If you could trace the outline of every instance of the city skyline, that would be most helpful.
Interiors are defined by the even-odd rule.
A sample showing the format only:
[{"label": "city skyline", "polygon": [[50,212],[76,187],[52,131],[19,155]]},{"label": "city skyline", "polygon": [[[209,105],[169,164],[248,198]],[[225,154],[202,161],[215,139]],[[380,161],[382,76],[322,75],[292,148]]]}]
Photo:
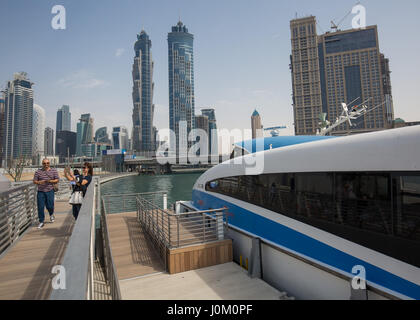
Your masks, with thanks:
[{"label": "city skyline", "polygon": [[[34,102],[45,107],[47,116],[46,125],[55,128],[55,115],[58,108],[64,104],[70,105],[74,115],[71,129],[75,132],[75,123],[82,113],[91,113],[95,119],[95,127],[126,125],[130,132],[132,103],[131,98],[132,36],[144,27],[154,42],[155,124],[158,129],[169,128],[168,117],[169,109],[166,36],[168,29],[175,24],[179,17],[193,32],[195,39],[195,79],[196,113],[210,105],[218,112],[218,127],[230,129],[237,128],[249,129],[249,115],[257,106],[266,126],[287,125],[291,128],[288,133],[293,134],[293,114],[289,65],[290,45],[289,22],[297,16],[316,15],[320,27],[319,34],[328,30],[329,20],[339,21],[356,4],[351,2],[345,4],[329,1],[321,8],[308,1],[299,1],[292,9],[277,1],[266,1],[260,4],[242,1],[202,3],[179,2],[179,6],[165,1],[135,3],[123,1],[116,5],[109,1],[102,1],[100,7],[94,2],[85,4],[79,1],[62,1],[67,10],[67,30],[57,30],[51,29],[51,7],[56,4],[50,0],[36,5],[28,1],[10,2],[0,4],[0,32],[7,38],[16,39],[24,33],[32,49],[29,54],[18,41],[9,41],[10,45],[4,48],[4,60],[0,61],[0,86],[4,86],[13,73],[24,70],[35,84]],[[390,61],[394,97],[395,117],[410,121],[420,120],[420,115],[416,108],[416,89],[419,83],[416,73],[419,63],[415,58],[415,53],[420,47],[419,43],[408,36],[419,23],[414,16],[420,6],[416,1],[409,1],[403,6],[375,1],[363,1],[367,11],[367,25],[378,25],[381,52],[385,52]],[[344,30],[351,28],[352,14],[339,27]],[[118,17],[114,24],[108,21],[114,12]],[[29,11],[34,14],[27,14],[22,11],[23,5]],[[10,30],[13,21],[19,21],[14,29]],[[231,15],[236,12],[240,3],[240,14]],[[212,20],[217,16],[217,24]],[[232,112],[239,116],[231,117]]]}]

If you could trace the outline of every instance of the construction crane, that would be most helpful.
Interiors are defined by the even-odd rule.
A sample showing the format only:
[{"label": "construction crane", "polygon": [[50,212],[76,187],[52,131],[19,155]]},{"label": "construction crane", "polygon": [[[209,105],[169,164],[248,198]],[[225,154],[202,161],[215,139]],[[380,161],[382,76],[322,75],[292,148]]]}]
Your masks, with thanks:
[{"label": "construction crane", "polygon": [[278,137],[280,134],[280,130],[286,129],[289,127],[285,126],[275,126],[277,127],[264,128],[264,131],[270,131],[270,133],[272,136],[273,137]]},{"label": "construction crane", "polygon": [[[351,10],[336,24],[332,19],[331,24],[331,29],[336,32],[339,31],[339,27],[350,14],[352,14],[352,10]],[[360,4],[360,2],[359,0],[356,4],[356,5]]]}]

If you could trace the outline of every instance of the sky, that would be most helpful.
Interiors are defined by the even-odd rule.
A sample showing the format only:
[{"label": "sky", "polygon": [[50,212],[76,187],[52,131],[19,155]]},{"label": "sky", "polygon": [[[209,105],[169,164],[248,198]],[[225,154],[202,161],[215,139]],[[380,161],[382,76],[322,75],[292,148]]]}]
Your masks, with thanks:
[{"label": "sky", "polygon": [[[69,105],[72,116],[72,130],[76,132],[76,123],[82,113],[90,113],[94,119],[94,128],[107,127],[110,134],[112,127],[124,125],[132,132],[132,68],[136,36],[143,29],[149,34],[152,44],[155,116],[154,125],[159,129],[169,128],[168,54],[167,35],[180,18],[194,36],[195,113],[201,114],[200,109],[215,108],[218,127],[226,129],[250,129],[252,112],[257,109],[261,116],[264,127],[288,125],[282,134],[293,134],[293,118],[291,76],[289,68],[291,50],[289,25],[292,18],[315,15],[318,22],[317,33],[321,34],[330,30],[331,19],[337,23],[346,17],[340,26],[343,30],[350,29],[354,15],[348,15],[356,1],[304,0],[289,1],[273,0],[97,0],[0,0],[0,89],[12,78],[15,72],[25,71],[34,83],[34,102],[46,110],[46,124],[55,130],[56,112],[63,104]],[[378,25],[380,50],[390,59],[395,115],[407,121],[420,121],[418,92],[420,88],[420,58],[420,37],[416,33],[420,28],[420,2],[416,0],[392,1],[367,0],[360,2],[366,9],[367,25]],[[66,30],[54,30],[51,23],[55,15],[51,12],[54,5],[62,5],[66,10]]]}]

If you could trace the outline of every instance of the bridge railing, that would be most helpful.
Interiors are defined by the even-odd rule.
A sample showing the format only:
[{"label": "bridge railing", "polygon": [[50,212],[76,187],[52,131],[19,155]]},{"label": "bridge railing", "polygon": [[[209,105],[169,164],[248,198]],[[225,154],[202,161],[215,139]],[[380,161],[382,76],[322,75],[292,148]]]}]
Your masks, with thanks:
[{"label": "bridge railing", "polygon": [[32,224],[36,216],[36,186],[31,182],[29,183],[25,183],[21,185],[0,193],[0,255],[6,251],[10,246],[20,239],[22,235]]},{"label": "bridge railing", "polygon": [[95,256],[95,215],[96,205],[95,198],[98,192],[99,181],[99,177],[94,177],[85,195],[77,220],[75,224],[61,264],[62,269],[65,273],[65,286],[64,290],[61,286],[54,287],[54,282],[52,292],[50,296],[50,300],[92,300],[94,293],[94,280],[93,276]]},{"label": "bridge railing", "polygon": [[225,239],[225,235],[227,232],[227,215],[225,214],[226,208],[215,209],[211,210],[180,213],[173,213],[172,211],[163,209],[144,197],[140,194],[136,198],[137,208],[137,215],[138,219],[145,231],[152,240],[161,257],[165,264],[165,268],[167,267],[166,254],[168,249],[173,249],[192,245],[208,243]]}]

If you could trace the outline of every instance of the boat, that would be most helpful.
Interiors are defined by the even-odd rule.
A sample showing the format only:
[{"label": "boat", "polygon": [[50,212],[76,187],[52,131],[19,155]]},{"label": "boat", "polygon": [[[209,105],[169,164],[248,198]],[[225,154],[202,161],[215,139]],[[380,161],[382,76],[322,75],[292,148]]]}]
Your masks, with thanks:
[{"label": "boat", "polygon": [[192,190],[192,201],[188,204],[192,210],[226,209],[228,236],[233,239],[234,260],[238,262],[251,257],[254,250],[254,240],[258,240],[260,245],[259,256],[262,280],[298,299],[350,299],[356,296],[362,299],[420,299],[420,126],[410,127],[329,139],[317,139],[303,143],[282,143],[278,139],[276,148],[266,146],[259,149],[234,154],[231,159],[210,169],[197,180]]}]

